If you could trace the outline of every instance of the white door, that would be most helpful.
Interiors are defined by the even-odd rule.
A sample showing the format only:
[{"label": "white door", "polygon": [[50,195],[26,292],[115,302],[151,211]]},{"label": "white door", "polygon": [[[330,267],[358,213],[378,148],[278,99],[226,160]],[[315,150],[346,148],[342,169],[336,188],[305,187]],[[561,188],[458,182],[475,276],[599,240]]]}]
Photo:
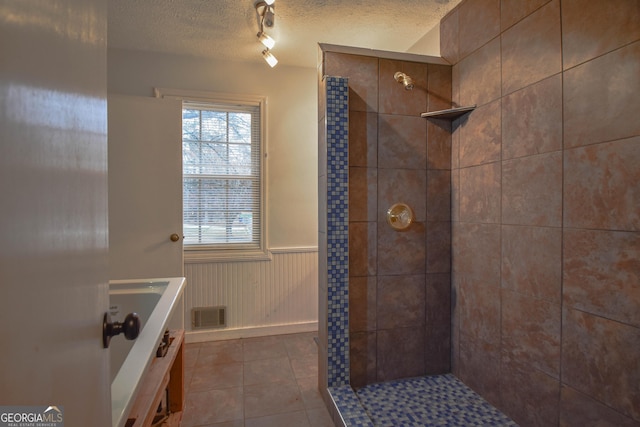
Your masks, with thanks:
[{"label": "white door", "polygon": [[56,407],[63,410],[64,426],[111,427],[109,352],[102,347],[102,317],[108,307],[106,43],[107,4],[105,0],[62,0],[54,2],[0,2],[0,150],[0,325],[0,406]]},{"label": "white door", "polygon": [[181,105],[181,101],[174,100],[116,95],[109,95],[108,103],[109,135],[109,211],[110,279],[173,277],[183,275],[182,212]]}]

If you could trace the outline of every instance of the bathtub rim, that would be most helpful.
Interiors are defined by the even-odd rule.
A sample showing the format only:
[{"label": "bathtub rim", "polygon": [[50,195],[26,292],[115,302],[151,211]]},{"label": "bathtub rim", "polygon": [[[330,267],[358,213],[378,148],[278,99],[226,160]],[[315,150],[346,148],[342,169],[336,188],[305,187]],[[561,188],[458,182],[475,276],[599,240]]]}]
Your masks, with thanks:
[{"label": "bathtub rim", "polygon": [[[147,285],[151,286],[155,283],[164,282],[168,283],[145,325],[111,384],[111,401],[112,427],[118,427],[124,426],[144,376],[155,356],[155,352],[166,329],[168,323],[184,290],[186,282],[186,277],[168,277],[167,278],[129,279],[110,280],[108,285]],[[115,339],[124,339],[124,337],[115,337]],[[143,291],[146,286],[139,286]]]}]

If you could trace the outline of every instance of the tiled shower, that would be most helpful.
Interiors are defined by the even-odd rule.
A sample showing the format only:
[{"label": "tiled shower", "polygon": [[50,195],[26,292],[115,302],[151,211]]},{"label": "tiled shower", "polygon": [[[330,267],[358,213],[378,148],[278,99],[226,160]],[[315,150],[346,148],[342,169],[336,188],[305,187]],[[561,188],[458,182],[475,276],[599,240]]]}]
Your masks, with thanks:
[{"label": "tiled shower", "polygon": [[[452,66],[400,56],[325,50],[320,75],[343,77],[349,89],[348,162],[335,171],[348,186],[348,217],[343,219],[342,240],[335,246],[320,247],[320,254],[339,248],[342,276],[333,281],[322,277],[322,255],[320,263],[320,322],[321,386],[358,387],[410,377],[450,372],[521,426],[640,426],[640,119],[640,3],[636,0],[595,1],[584,0],[522,1],[504,0],[465,0],[441,21],[441,55]],[[417,223],[407,232],[395,232],[386,225],[384,214],[390,204],[403,201],[414,208]],[[421,119],[419,113],[450,107],[449,100],[456,106],[477,105],[477,109],[451,123]],[[406,91],[392,78],[395,71],[403,71],[417,82],[413,91]],[[320,195],[330,186],[320,173]],[[324,104],[320,105],[320,129],[324,129]],[[329,218],[321,203],[320,222]]]}]

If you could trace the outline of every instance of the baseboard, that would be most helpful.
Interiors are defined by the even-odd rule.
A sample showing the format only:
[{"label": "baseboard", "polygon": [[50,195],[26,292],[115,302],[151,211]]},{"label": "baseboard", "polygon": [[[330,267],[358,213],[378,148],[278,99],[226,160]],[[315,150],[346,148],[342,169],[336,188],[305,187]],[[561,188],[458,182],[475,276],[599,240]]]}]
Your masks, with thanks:
[{"label": "baseboard", "polygon": [[318,328],[318,322],[308,322],[304,323],[288,324],[246,328],[224,329],[201,331],[187,331],[185,335],[185,343],[193,343],[236,339],[288,334],[310,332],[317,332]]}]

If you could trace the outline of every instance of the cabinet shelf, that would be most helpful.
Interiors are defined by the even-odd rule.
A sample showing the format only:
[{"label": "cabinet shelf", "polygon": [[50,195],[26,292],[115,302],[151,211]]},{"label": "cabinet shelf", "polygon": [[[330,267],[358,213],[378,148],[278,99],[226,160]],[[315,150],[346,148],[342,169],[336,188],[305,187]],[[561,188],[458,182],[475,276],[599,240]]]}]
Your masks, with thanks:
[{"label": "cabinet shelf", "polygon": [[422,113],[421,116],[423,118],[430,118],[441,119],[454,120],[463,115],[475,109],[476,105],[465,107],[458,107],[449,109],[430,112]]}]

